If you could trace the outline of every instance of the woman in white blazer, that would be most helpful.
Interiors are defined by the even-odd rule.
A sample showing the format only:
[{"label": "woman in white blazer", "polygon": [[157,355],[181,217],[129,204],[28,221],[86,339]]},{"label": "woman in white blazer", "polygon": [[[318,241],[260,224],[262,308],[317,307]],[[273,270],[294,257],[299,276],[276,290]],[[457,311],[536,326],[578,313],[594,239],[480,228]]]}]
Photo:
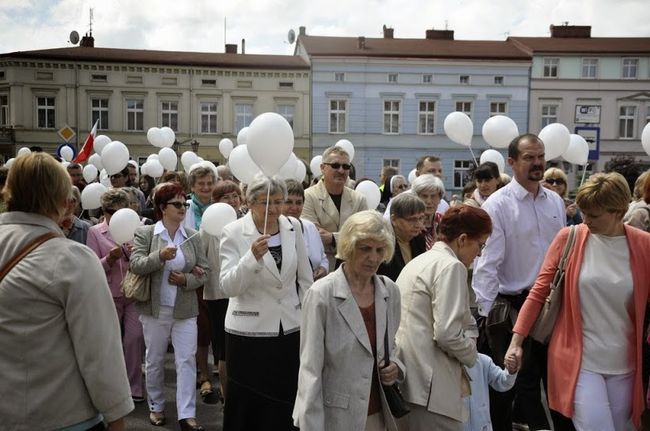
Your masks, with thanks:
[{"label": "woman in white blazer", "polygon": [[[344,260],[343,266],[315,283],[305,296],[301,340],[300,370],[297,397],[293,415],[295,424],[302,430],[335,431],[396,430],[396,425],[388,407],[381,384],[391,385],[404,375],[404,367],[394,354],[394,336],[400,321],[400,296],[396,285],[388,278],[375,275],[379,265],[391,259],[395,247],[391,226],[375,211],[364,211],[353,215],[345,222],[340,232],[337,258]],[[385,342],[388,338],[389,364],[385,364]]]},{"label": "woman in white blazer", "polygon": [[286,198],[286,188],[282,179],[257,176],[249,185],[246,196],[249,208],[248,214],[224,228],[220,245],[221,263],[220,284],[222,292],[230,298],[225,320],[226,342],[226,363],[228,379],[228,400],[224,408],[224,430],[293,430],[291,416],[297,386],[301,317],[301,298],[313,282],[311,269],[298,221],[280,215]]},{"label": "woman in white blazer", "polygon": [[411,260],[403,269],[396,282],[399,288],[402,300],[401,321],[396,337],[398,355],[409,371],[402,387],[404,397],[410,404],[411,412],[408,416],[409,431],[448,430],[461,431],[468,414],[462,399],[470,394],[469,380],[464,366],[473,367],[477,358],[477,350],[473,335],[464,331],[476,326],[470,311],[467,283],[467,268],[481,252],[492,230],[492,224],[489,216],[484,210],[466,205],[459,205],[446,211],[439,224],[439,239],[430,250]]}]

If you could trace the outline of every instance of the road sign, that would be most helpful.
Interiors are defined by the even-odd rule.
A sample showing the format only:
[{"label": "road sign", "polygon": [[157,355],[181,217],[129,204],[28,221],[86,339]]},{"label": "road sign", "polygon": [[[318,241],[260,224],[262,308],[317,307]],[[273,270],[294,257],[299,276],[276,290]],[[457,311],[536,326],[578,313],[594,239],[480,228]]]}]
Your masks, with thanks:
[{"label": "road sign", "polygon": [[589,146],[589,153],[588,160],[599,160],[600,138],[600,127],[575,127],[575,133],[583,137],[587,142]]},{"label": "road sign", "polygon": [[76,134],[74,130],[69,126],[67,124],[56,132],[66,143],[68,143],[74,138]]}]

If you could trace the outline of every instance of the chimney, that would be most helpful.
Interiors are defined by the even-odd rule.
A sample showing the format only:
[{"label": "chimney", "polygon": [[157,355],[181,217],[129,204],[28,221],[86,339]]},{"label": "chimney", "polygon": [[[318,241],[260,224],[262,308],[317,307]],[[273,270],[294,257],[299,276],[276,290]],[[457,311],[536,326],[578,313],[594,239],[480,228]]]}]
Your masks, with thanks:
[{"label": "chimney", "polygon": [[359,36],[358,39],[358,49],[365,49],[366,47],[366,40],[365,36]]},{"label": "chimney", "polygon": [[425,33],[425,38],[432,40],[454,40],[454,30],[442,30],[428,29]]},{"label": "chimney", "polygon": [[241,49],[241,53],[244,54],[245,54],[245,39],[242,39],[241,44],[242,48]]},{"label": "chimney", "polygon": [[300,26],[299,29],[299,35],[302,36],[306,36],[306,27],[304,26]]},{"label": "chimney", "polygon": [[577,26],[565,24],[561,26],[550,25],[551,38],[591,38],[591,26]]},{"label": "chimney", "polygon": [[94,47],[94,37],[91,35],[86,34],[86,35],[82,37],[80,44],[81,47]]},{"label": "chimney", "polygon": [[226,44],[225,47],[225,53],[232,54],[237,54],[237,44]]},{"label": "chimney", "polygon": [[385,25],[383,27],[383,37],[387,39],[393,39],[394,37],[394,29],[392,28],[390,28]]}]

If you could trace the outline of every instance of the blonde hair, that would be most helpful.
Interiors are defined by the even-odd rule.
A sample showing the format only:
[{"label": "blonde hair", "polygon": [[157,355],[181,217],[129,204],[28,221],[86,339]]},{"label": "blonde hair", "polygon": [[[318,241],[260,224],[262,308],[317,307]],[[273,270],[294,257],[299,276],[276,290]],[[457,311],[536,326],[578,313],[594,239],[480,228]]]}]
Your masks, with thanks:
[{"label": "blonde hair", "polygon": [[565,185],[564,192],[561,197],[566,197],[568,190],[568,178],[565,172],[560,169],[555,167],[551,167],[545,171],[543,177],[545,180],[551,178],[560,178],[564,181]]},{"label": "blonde hair", "polygon": [[624,177],[621,174],[614,172],[608,173],[598,173],[590,176],[579,189],[576,198],[576,202],[579,208],[583,211],[588,211],[596,209],[601,209],[610,212],[619,212],[622,218],[628,208],[631,196],[628,184]]},{"label": "blonde hair", "polygon": [[47,153],[36,152],[16,158],[9,171],[6,184],[3,190],[4,198],[7,204],[7,211],[19,211],[39,214],[57,221],[66,213],[66,200],[72,196],[72,185],[66,169],[53,157]]},{"label": "blonde hair", "polygon": [[359,241],[366,240],[372,240],[384,243],[386,247],[383,258],[384,262],[388,262],[392,259],[395,241],[390,223],[383,218],[381,214],[374,210],[365,210],[354,214],[347,219],[340,230],[336,258],[347,261],[353,258],[356,246]]}]

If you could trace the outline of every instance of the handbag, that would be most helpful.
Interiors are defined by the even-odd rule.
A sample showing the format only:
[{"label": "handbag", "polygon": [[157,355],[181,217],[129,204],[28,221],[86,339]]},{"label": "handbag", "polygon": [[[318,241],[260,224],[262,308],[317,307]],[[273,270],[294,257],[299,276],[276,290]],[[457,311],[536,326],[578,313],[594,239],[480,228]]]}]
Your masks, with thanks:
[{"label": "handbag", "polygon": [[15,255],[4,265],[0,271],[0,281],[25,257],[31,252],[45,242],[53,238],[61,236],[56,233],[52,232],[48,232],[42,235],[41,235],[33,240],[29,243]]},{"label": "handbag", "polygon": [[529,334],[533,339],[543,344],[547,344],[553,331],[561,305],[563,292],[565,269],[568,256],[575,242],[575,225],[570,227],[570,232],[552,282],[550,286],[550,291],[537,318],[533,327]]},{"label": "handbag", "polygon": [[[390,385],[382,385],[386,400],[392,415],[396,418],[401,418],[410,412],[408,405],[400,391],[397,383]],[[388,309],[386,315],[386,328],[384,338],[384,362],[386,366],[390,363],[388,331]]]},{"label": "handbag", "polygon": [[[140,302],[145,302],[150,300],[151,294],[150,295],[151,287],[151,274],[141,275],[135,274],[129,268],[120,284],[120,290],[125,298],[134,300]],[[151,250],[151,242],[149,243],[149,254]]]}]

